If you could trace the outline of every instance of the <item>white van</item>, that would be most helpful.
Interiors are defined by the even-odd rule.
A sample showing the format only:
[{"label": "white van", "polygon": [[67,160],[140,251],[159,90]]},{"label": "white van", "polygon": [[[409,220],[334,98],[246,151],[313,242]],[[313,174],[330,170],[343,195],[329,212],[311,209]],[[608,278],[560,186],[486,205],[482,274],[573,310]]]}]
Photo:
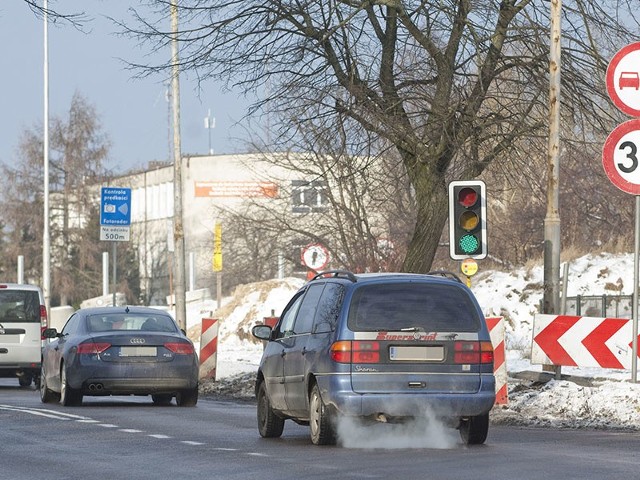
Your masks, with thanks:
[{"label": "white van", "polygon": [[17,377],[21,386],[30,386],[33,381],[39,382],[42,353],[42,332],[47,326],[47,313],[42,292],[37,286],[22,284],[0,284],[0,377]]}]

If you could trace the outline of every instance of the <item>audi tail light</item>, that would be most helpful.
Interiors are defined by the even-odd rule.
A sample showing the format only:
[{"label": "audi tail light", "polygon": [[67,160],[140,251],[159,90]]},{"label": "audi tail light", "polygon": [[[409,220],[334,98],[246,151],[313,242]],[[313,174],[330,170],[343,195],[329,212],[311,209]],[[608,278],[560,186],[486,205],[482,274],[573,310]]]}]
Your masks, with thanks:
[{"label": "audi tail light", "polygon": [[194,354],[195,350],[193,345],[189,343],[177,342],[164,343],[164,347],[176,354],[182,354],[187,355]]},{"label": "audi tail light", "polygon": [[90,341],[79,344],[77,347],[77,354],[99,354],[111,347],[111,344],[106,342],[97,342]]}]

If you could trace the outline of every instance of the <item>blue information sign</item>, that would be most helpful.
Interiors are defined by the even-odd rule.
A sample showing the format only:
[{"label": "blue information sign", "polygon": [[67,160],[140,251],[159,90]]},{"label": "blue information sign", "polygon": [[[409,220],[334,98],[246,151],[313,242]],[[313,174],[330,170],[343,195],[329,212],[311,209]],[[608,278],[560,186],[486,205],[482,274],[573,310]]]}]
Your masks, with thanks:
[{"label": "blue information sign", "polygon": [[100,226],[130,226],[131,222],[131,188],[109,187],[103,187],[101,190],[101,199],[100,222]]}]

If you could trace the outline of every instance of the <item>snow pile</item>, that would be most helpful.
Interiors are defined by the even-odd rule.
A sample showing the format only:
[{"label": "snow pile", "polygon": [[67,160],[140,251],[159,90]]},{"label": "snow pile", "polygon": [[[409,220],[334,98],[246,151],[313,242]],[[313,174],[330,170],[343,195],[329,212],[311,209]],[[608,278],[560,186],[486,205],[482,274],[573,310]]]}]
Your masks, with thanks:
[{"label": "snow pile", "polygon": [[202,317],[219,319],[217,379],[221,379],[250,372],[255,373],[259,364],[263,348],[263,344],[252,336],[251,329],[254,325],[264,323],[264,317],[279,316],[289,300],[304,283],[300,278],[288,278],[281,280],[272,280],[240,286],[236,288],[232,297],[224,299],[220,309],[217,309],[217,302],[213,300],[190,307],[187,312],[187,333],[199,350]]},{"label": "snow pile", "polygon": [[[479,272],[472,280],[472,289],[487,316],[502,315],[506,321],[507,368],[509,373],[509,402],[507,406],[495,406],[491,422],[530,425],[603,428],[640,428],[640,384],[631,383],[631,371],[590,368],[562,367],[562,380],[553,380],[551,373],[542,372],[542,367],[530,363],[533,322],[543,295],[543,267],[539,265],[513,271],[509,273],[493,271]],[[278,316],[296,290],[303,284],[302,280],[289,278],[240,286],[231,298],[225,299],[220,310],[216,311],[213,302],[188,311],[189,335],[195,340],[199,339],[200,323],[203,313],[222,319],[219,337],[217,382],[203,385],[203,392],[252,400],[254,376],[264,347],[250,335],[251,327],[272,314]],[[633,290],[633,254],[613,255],[602,253],[582,257],[570,262],[567,295],[631,295]]]},{"label": "snow pile", "polygon": [[638,429],[640,425],[640,389],[638,384],[609,380],[600,382],[593,386],[582,386],[572,381],[560,380],[551,380],[547,383],[518,384],[510,386],[509,403],[507,407],[495,407],[492,416],[493,422],[498,423],[562,427],[581,428],[605,428]]}]

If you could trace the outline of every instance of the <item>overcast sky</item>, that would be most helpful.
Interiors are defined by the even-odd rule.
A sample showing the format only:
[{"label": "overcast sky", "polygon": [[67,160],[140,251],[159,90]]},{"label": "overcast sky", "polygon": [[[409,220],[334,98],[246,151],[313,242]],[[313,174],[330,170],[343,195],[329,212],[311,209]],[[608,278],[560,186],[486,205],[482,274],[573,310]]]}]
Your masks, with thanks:
[{"label": "overcast sky", "polygon": [[[166,75],[136,80],[121,59],[141,63],[150,52],[141,50],[133,39],[114,35],[119,30],[107,17],[130,21],[129,6],[137,6],[138,1],[116,0],[49,0],[49,7],[63,13],[85,12],[87,19],[81,31],[68,24],[49,25],[49,95],[50,117],[66,117],[74,91],[79,92],[95,107],[104,131],[113,142],[108,166],[120,172],[130,168],[145,167],[149,161],[171,159]],[[0,163],[14,163],[21,133],[24,129],[43,124],[43,21],[34,14],[23,0],[5,0],[0,5],[0,41],[3,63],[0,79]],[[186,154],[206,154],[209,149],[209,133],[205,128],[204,120],[210,108],[215,121],[215,129],[211,130],[211,142],[214,153],[230,153],[247,151],[244,141],[249,136],[246,129],[236,124],[242,117],[248,101],[238,94],[223,93],[221,85],[211,82],[204,83],[199,96],[194,83],[183,74],[180,79],[182,152]]]}]

